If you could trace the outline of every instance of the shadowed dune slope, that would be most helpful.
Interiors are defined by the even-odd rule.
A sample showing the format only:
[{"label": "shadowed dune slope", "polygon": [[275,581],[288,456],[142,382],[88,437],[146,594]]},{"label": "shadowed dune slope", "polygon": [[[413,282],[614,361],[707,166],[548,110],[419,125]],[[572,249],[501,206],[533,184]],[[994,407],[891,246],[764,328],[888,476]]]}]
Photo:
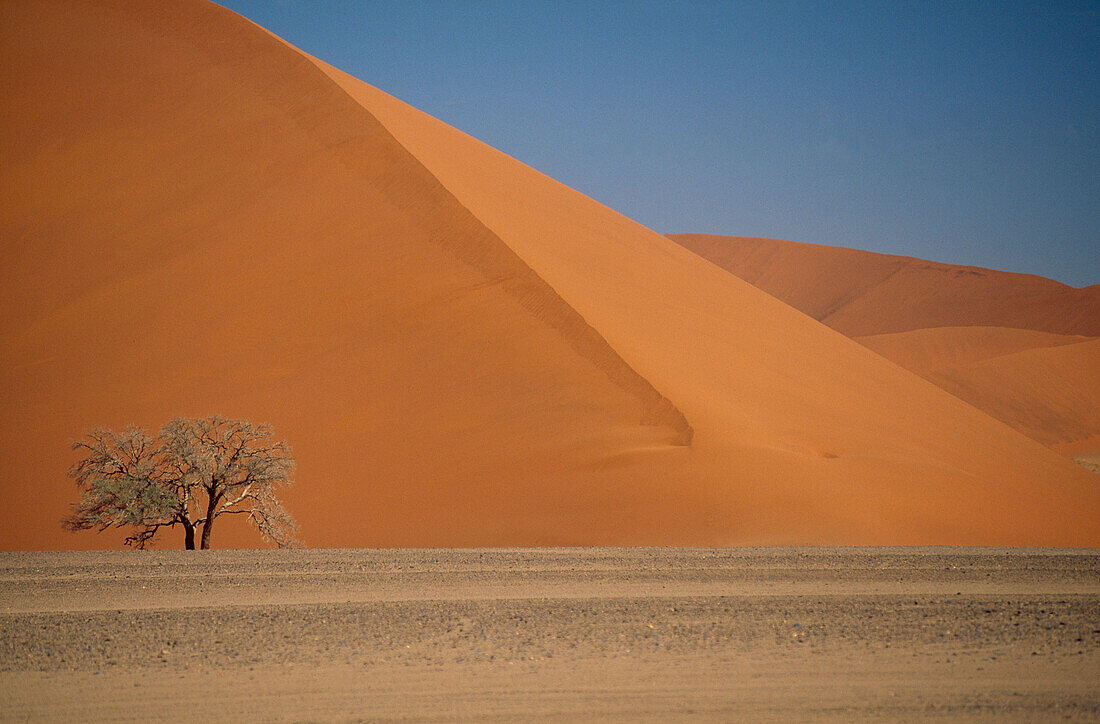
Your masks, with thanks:
[{"label": "shadowed dune slope", "polygon": [[[308,544],[322,546],[818,543],[1100,544],[1100,494],[1091,474],[656,234],[423,114],[303,54],[235,14],[199,0],[167,4],[112,0],[78,3],[47,0],[0,5],[0,79],[8,108],[0,134],[4,154],[0,307],[0,548],[117,546],[120,536],[65,535],[56,522],[76,495],[66,477],[65,440],[92,426],[155,425],[174,415],[229,414],[268,422],[295,447],[300,483],[285,496]],[[251,545],[258,540],[239,526],[225,525],[214,545]]]},{"label": "shadowed dune slope", "polygon": [[840,332],[853,337],[908,331],[928,327],[979,326],[1022,328],[1068,335],[1100,336],[1100,284],[1077,289],[1043,277],[948,264],[844,248],[769,239],[674,233],[669,238]]}]

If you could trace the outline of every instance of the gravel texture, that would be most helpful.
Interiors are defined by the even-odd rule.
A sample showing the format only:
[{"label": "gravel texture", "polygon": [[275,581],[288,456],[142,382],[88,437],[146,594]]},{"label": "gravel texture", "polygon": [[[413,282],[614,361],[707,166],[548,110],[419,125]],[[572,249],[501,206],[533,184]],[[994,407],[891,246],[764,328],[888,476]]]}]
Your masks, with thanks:
[{"label": "gravel texture", "polygon": [[631,719],[933,719],[1100,720],[1100,551],[998,549],[596,549],[448,550],[163,551],[0,554],[0,714],[5,719],[464,719],[468,718]]}]

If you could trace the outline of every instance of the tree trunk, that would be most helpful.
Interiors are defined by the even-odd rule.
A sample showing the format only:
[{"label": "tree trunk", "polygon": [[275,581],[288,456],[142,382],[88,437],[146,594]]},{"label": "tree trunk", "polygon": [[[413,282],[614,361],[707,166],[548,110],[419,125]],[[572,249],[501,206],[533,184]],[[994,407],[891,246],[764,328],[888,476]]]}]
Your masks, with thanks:
[{"label": "tree trunk", "polygon": [[206,518],[203,524],[200,547],[204,550],[209,549],[209,543],[212,527],[216,513],[215,512],[217,505],[220,501],[221,495],[210,495],[207,509]]},{"label": "tree trunk", "polygon": [[185,521],[183,524],[185,532],[185,549],[190,550],[195,550],[195,533],[194,526]]},{"label": "tree trunk", "polygon": [[201,541],[200,545],[201,549],[205,550],[209,548],[209,543],[213,521],[213,518],[208,518],[203,525],[201,536]]}]

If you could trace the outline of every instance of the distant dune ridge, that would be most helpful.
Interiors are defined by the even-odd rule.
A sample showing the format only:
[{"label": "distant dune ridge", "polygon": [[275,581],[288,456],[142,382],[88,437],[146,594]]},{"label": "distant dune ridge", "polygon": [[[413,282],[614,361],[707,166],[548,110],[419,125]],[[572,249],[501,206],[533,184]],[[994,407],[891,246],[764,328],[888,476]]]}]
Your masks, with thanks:
[{"label": "distant dune ridge", "polygon": [[1100,285],[1077,289],[1041,277],[957,266],[843,248],[766,239],[673,233],[670,238],[884,356],[1008,424],[1032,438],[1076,458],[1092,458],[1100,454],[1100,339]]},{"label": "distant dune ridge", "polygon": [[1043,277],[949,264],[845,248],[770,239],[692,234],[670,234],[669,238],[844,334],[855,337],[934,327],[963,326],[985,326],[1019,328],[1071,335],[1100,336],[1100,284],[1077,289]]},{"label": "distant dune ridge", "polygon": [[[5,98],[0,239],[0,549],[115,547],[122,535],[67,534],[57,523],[77,494],[67,477],[66,440],[93,426],[157,425],[172,416],[219,413],[268,423],[294,447],[299,480],[285,500],[312,546],[467,546],[589,544],[905,544],[1100,545],[1100,486],[1081,467],[667,239],[360,81],[311,58],[245,19],[209,2],[15,0],[0,5],[0,82]],[[254,532],[226,527],[218,545],[258,546]],[[1035,281],[1038,294],[1057,307],[1060,292]],[[1051,334],[1097,334],[1049,325]]]},{"label": "distant dune ridge", "polygon": [[967,327],[934,327],[903,332],[855,337],[856,341],[918,374],[927,375],[949,368],[971,365],[986,360],[1038,348],[1049,348],[1089,341],[1093,338],[1076,335],[1060,335],[1032,330],[1000,327],[971,326]]}]

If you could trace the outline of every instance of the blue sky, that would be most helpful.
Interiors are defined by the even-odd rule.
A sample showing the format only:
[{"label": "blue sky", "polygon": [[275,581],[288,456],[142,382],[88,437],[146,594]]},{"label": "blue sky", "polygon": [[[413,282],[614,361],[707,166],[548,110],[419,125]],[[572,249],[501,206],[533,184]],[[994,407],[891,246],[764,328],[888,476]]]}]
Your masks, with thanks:
[{"label": "blue sky", "polygon": [[582,2],[227,0],[223,3],[314,55],[468,133],[660,232],[699,232],[773,237],[867,249],[1048,276],[1079,287],[1100,280],[1100,2],[745,2],[670,1]]}]

